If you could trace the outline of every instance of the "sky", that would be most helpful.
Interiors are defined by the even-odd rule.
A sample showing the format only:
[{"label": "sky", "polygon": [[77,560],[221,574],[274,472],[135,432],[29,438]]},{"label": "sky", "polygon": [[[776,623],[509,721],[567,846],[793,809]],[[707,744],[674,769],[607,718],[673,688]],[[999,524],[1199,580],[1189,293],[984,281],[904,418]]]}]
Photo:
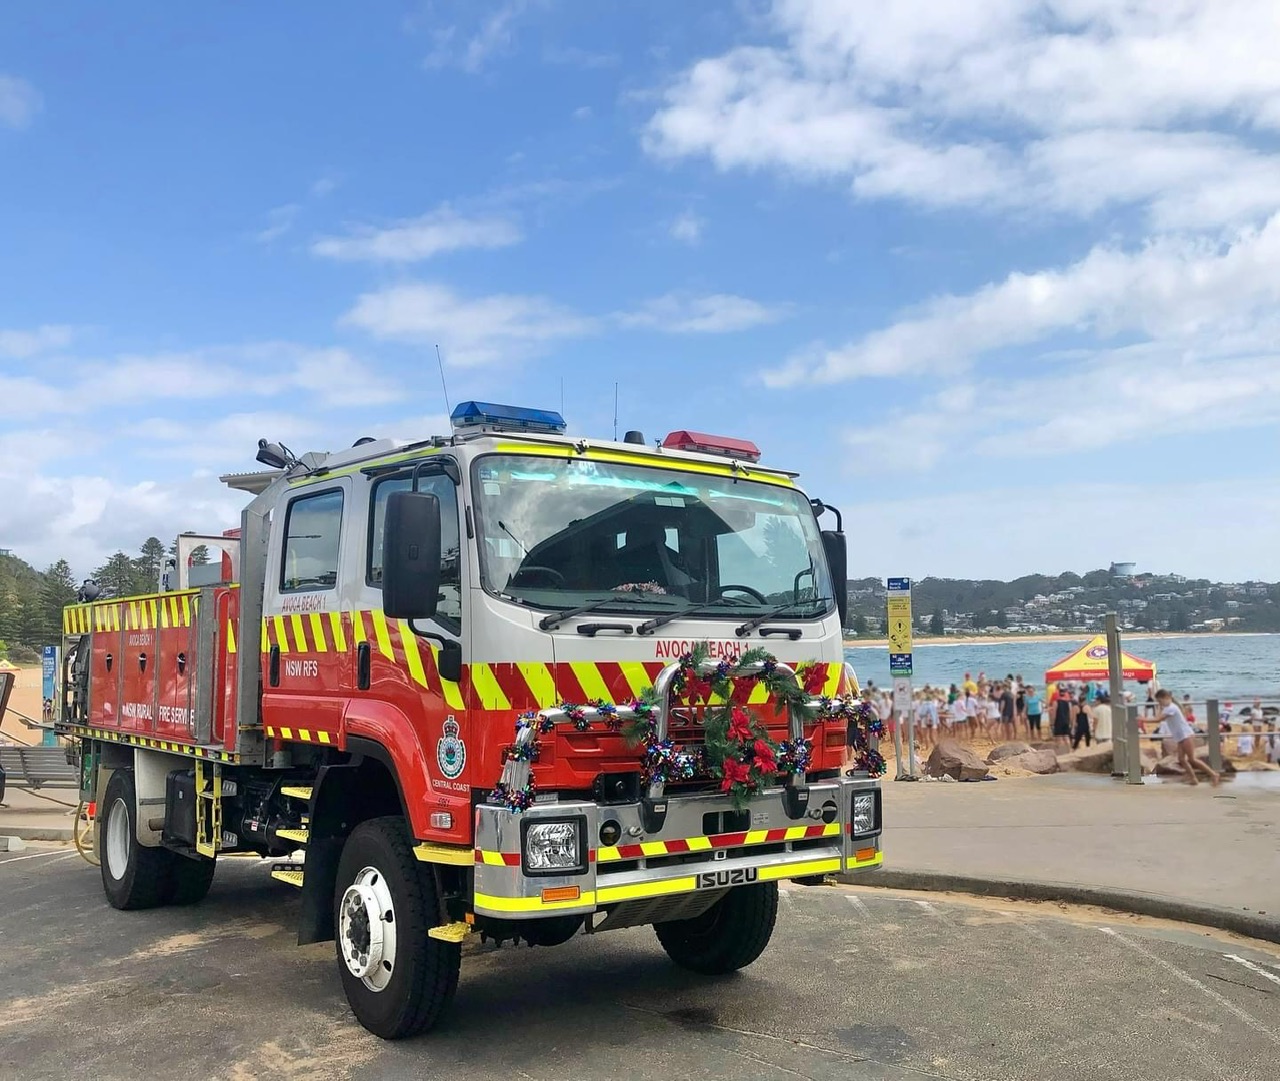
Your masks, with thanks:
[{"label": "sky", "polygon": [[1231,581],[1280,576],[1280,10],[1272,0],[976,0],[948,6],[922,0],[738,0],[726,3],[536,0],[200,5],[11,1],[0,7],[0,545],[41,567],[64,555],[81,576],[117,548],[237,525],[243,497],[218,483],[219,473],[251,470],[259,436],[299,451],[341,449],[363,435],[418,438],[447,430],[437,344],[451,402],[472,398],[563,410],[573,434],[611,438],[616,385],[620,431],[690,428],[755,440],[769,463],[800,471],[806,491],[844,510],[851,574],[1008,578],[1136,561],[1140,569]]}]

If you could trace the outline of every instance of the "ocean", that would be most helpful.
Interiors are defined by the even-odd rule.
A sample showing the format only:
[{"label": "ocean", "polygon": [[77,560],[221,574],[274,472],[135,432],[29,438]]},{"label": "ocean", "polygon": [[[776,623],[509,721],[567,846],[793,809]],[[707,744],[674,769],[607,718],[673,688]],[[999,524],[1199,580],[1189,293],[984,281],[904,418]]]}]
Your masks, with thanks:
[{"label": "ocean", "polygon": [[[1239,703],[1257,696],[1280,700],[1280,634],[1260,635],[1197,635],[1149,638],[1135,635],[1122,637],[1125,651],[1155,663],[1158,682],[1180,696],[1189,693],[1196,702],[1211,698]],[[1087,640],[1085,635],[1077,641],[1027,642],[1000,640],[980,644],[964,643],[916,646],[913,657],[913,683],[917,688],[927,683],[945,688],[962,680],[965,672],[985,673],[988,678],[1020,674],[1030,683],[1042,686],[1045,671]],[[845,647],[845,658],[853,664],[862,684],[870,680],[880,687],[891,684],[887,647]],[[1137,693],[1138,684],[1129,685]]]}]

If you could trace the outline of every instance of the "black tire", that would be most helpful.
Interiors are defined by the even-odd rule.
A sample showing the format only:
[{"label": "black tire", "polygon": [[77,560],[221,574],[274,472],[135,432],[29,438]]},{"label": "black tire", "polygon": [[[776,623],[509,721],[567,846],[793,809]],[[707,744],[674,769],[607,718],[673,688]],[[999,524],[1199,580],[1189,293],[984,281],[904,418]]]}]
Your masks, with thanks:
[{"label": "black tire", "polygon": [[[133,910],[157,907],[166,903],[172,888],[171,865],[172,853],[163,848],[143,846],[137,841],[135,784],[132,770],[115,770],[108,782],[96,831],[102,883],[109,903],[116,909]],[[118,817],[121,823],[115,828],[127,831],[117,837],[121,845],[113,858],[110,852],[113,823]]]},{"label": "black tire", "polygon": [[[438,904],[433,873],[415,858],[409,833],[402,817],[391,816],[369,820],[358,825],[345,842],[339,862],[334,899],[334,927],[339,971],[348,1002],[358,1021],[373,1034],[388,1040],[413,1036],[433,1027],[452,999],[459,977],[461,945],[429,938],[428,931],[438,923]],[[393,909],[391,921],[396,929],[395,958],[386,986],[376,990],[351,969],[344,954],[343,901],[348,888],[367,870],[375,875],[367,884],[388,891]]]},{"label": "black tire", "polygon": [[166,896],[166,903],[177,905],[188,905],[197,903],[204,899],[210,888],[216,867],[216,859],[203,857],[196,859],[187,857],[177,853],[169,852],[170,861],[170,877],[169,886]]},{"label": "black tire", "polygon": [[778,902],[778,888],[775,882],[733,888],[707,912],[691,919],[654,924],[654,929],[661,944],[669,956],[677,965],[702,975],[723,975],[750,965],[761,955],[769,943],[776,921]]}]

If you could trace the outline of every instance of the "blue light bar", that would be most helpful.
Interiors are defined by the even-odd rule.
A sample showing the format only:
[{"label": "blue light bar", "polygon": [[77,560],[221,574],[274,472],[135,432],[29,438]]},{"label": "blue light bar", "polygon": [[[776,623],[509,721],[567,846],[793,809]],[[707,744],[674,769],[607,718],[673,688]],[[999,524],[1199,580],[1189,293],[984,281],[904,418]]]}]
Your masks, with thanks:
[{"label": "blue light bar", "polygon": [[452,427],[456,430],[486,430],[519,431],[559,434],[565,432],[567,425],[560,413],[553,411],[474,401],[461,402],[453,410],[451,416]]}]

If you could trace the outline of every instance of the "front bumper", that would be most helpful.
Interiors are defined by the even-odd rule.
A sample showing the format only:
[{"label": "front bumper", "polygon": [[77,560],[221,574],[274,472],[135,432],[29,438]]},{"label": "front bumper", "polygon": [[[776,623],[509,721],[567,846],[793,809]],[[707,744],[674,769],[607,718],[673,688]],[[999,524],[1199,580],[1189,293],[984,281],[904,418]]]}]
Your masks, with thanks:
[{"label": "front bumper", "polygon": [[[876,867],[882,864],[880,786],[874,779],[845,778],[810,784],[810,818],[791,820],[785,809],[780,789],[770,789],[754,798],[743,816],[749,823],[734,819],[730,802],[723,795],[673,796],[660,834],[644,835],[639,804],[603,805],[582,801],[539,803],[518,815],[500,807],[483,805],[476,809],[474,912],[481,915],[520,920],[553,914],[587,914],[624,903],[746,884]],[[577,820],[587,857],[577,872],[528,874],[521,847],[527,825],[548,820]],[[858,835],[852,833],[853,794],[869,792],[875,795],[874,829]],[[600,825],[615,821],[622,833],[617,845],[600,844]],[[717,828],[727,823],[744,829]]]}]

